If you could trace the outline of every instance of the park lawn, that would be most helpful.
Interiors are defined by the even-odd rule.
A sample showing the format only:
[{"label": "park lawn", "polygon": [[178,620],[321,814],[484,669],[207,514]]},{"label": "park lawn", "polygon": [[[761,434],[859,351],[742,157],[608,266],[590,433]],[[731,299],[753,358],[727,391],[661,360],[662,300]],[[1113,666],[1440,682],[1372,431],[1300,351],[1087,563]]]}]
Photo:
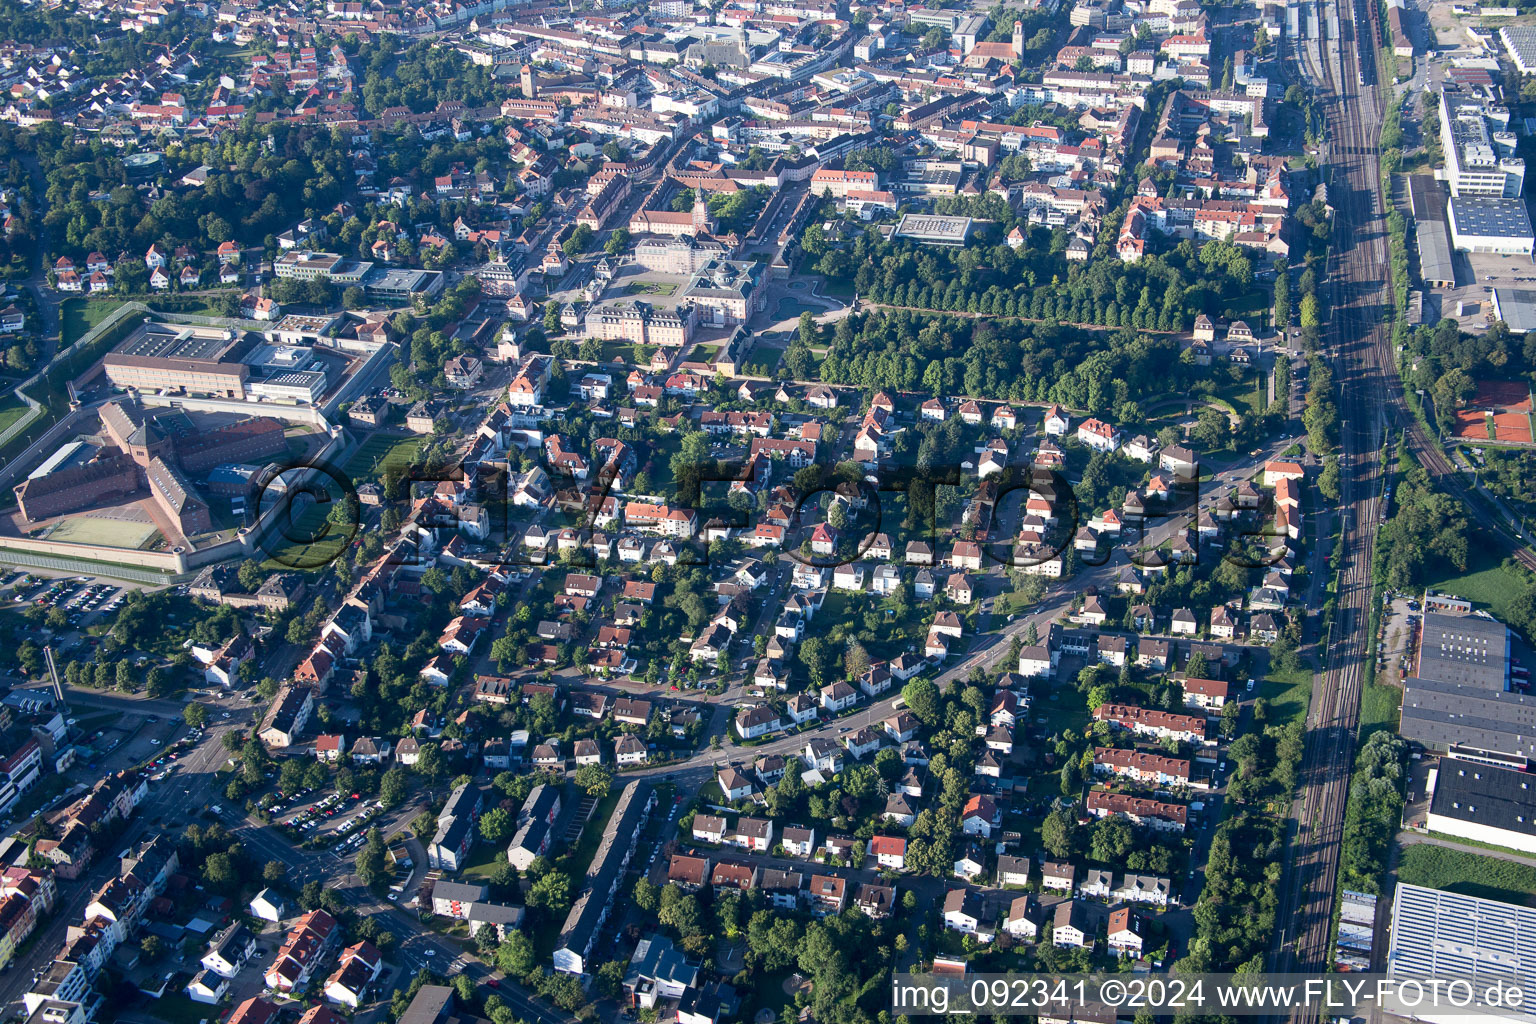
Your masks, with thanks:
[{"label": "park lawn", "polygon": [[73,297],[63,301],[61,308],[61,344],[66,347],[73,343],[103,320],[123,303],[120,299],[90,299]]},{"label": "park lawn", "polygon": [[1273,308],[1273,301],[1268,287],[1255,284],[1242,295],[1235,298],[1228,304],[1227,311],[1231,319],[1235,320],[1239,319],[1244,320],[1256,331],[1268,324]]},{"label": "park lawn", "polygon": [[1241,381],[1223,380],[1220,386],[1214,390],[1213,396],[1221,399],[1231,405],[1235,411],[1246,419],[1257,418],[1263,414],[1265,405],[1264,376],[1261,372],[1250,370]]},{"label": "park lawn", "polygon": [[1471,852],[1415,843],[1402,848],[1398,870],[1398,881],[1484,898],[1536,907],[1536,867]]},{"label": "park lawn", "polygon": [[657,347],[615,340],[602,341],[600,361],[604,363],[619,363],[630,366],[647,367]]},{"label": "park lawn", "polygon": [[1269,703],[1269,715],[1267,723],[1283,726],[1298,718],[1304,718],[1309,706],[1312,693],[1313,673],[1304,667],[1291,672],[1271,671],[1259,686],[1259,695]]},{"label": "park lawn", "polygon": [[753,349],[741,366],[741,371],[744,375],[771,378],[776,374],[784,353],[785,349],[760,342]]},{"label": "park lawn", "polygon": [[637,281],[629,284],[624,294],[629,295],[648,294],[665,297],[673,296],[677,288],[677,284],[673,282]]},{"label": "park lawn", "polygon": [[652,454],[649,460],[642,468],[649,480],[649,489],[652,494],[663,495],[672,495],[676,485],[671,466],[671,459],[681,451],[682,437],[677,433],[670,433],[662,436],[651,445]]},{"label": "park lawn", "polygon": [[496,856],[504,850],[498,844],[478,843],[473,851],[471,862],[461,870],[464,875],[488,879],[495,867]]},{"label": "park lawn", "polygon": [[740,1016],[741,1020],[756,1020],[759,1012],[766,1010],[771,1014],[774,1021],[778,1021],[784,1008],[791,1005],[793,997],[785,988],[785,984],[792,974],[788,971],[759,975],[751,985],[752,993],[746,999]]},{"label": "park lawn", "polygon": [[1072,686],[1060,686],[1052,689],[1050,693],[1032,704],[1032,712],[1037,715],[1043,710],[1046,716],[1045,722],[1040,726],[1048,736],[1083,730],[1090,724],[1091,718],[1085,695]]}]

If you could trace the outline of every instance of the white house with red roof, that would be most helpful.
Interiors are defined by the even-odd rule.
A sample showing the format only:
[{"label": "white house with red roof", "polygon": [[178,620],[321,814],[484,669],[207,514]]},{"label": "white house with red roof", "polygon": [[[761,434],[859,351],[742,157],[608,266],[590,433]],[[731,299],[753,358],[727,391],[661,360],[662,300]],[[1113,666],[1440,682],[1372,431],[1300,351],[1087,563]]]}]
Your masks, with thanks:
[{"label": "white house with red roof", "polygon": [[1121,445],[1121,432],[1111,424],[1096,418],[1090,418],[1079,425],[1076,435],[1079,442],[1100,452],[1113,452]]},{"label": "white house with red roof", "polygon": [[833,555],[836,551],[838,540],[838,531],[827,523],[823,522],[817,525],[810,536],[810,545],[813,553],[819,555]]}]

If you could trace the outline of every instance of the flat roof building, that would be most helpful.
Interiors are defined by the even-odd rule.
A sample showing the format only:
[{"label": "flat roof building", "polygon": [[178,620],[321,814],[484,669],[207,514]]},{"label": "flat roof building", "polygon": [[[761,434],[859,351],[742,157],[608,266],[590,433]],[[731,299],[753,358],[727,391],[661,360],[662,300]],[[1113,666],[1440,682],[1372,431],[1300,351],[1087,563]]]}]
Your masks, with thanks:
[{"label": "flat roof building", "polygon": [[1510,768],[1474,761],[1444,758],[1432,775],[1430,804],[1426,824],[1430,831],[1529,852],[1536,852],[1536,775]]},{"label": "flat roof building", "polygon": [[972,233],[977,222],[968,217],[920,214],[905,214],[894,229],[894,236],[929,244],[964,246]]},{"label": "flat roof building", "polygon": [[1447,750],[1454,746],[1529,760],[1536,756],[1536,697],[1477,686],[1411,677],[1405,680],[1399,732],[1405,737],[1432,749]]},{"label": "flat roof building", "polygon": [[1536,290],[1526,289],[1505,289],[1495,288],[1491,294],[1494,319],[1503,321],[1512,332],[1521,334],[1536,330]]},{"label": "flat roof building", "polygon": [[1420,255],[1420,276],[1428,287],[1455,287],[1455,276],[1453,252],[1448,232],[1446,206],[1447,197],[1441,184],[1430,174],[1409,175],[1409,194],[1416,238]]},{"label": "flat roof building", "polygon": [[[1393,902],[1387,970],[1393,979],[1467,978],[1475,995],[1499,981],[1526,990],[1536,983],[1536,909],[1399,882]],[[1518,1021],[1528,1024],[1534,1016],[1519,1009],[1497,1010],[1487,1006],[1437,1011],[1427,1005],[1412,1009],[1414,1019],[1435,1024],[1465,1021],[1470,1014],[1491,1022]]]},{"label": "flat roof building", "polygon": [[1536,74],[1536,27],[1528,26],[1508,26],[1500,29],[1499,36],[1515,65],[1522,75]]},{"label": "flat roof building", "polygon": [[247,391],[254,396],[281,402],[314,404],[325,391],[326,374],[316,369],[291,372],[277,373],[263,380],[248,384]]},{"label": "flat roof building", "polygon": [[1519,197],[1523,189],[1524,161],[1515,155],[1516,139],[1509,125],[1509,110],[1483,102],[1471,94],[1453,87],[1442,88],[1440,106],[1441,138],[1445,159],[1444,177],[1453,196],[1468,194],[1512,198]]},{"label": "flat roof building", "polygon": [[418,294],[427,297],[440,293],[444,286],[444,275],[439,271],[416,270],[400,268],[376,268],[362,279],[365,292],[370,298],[400,301],[408,301]]},{"label": "flat roof building", "polygon": [[1498,691],[1509,689],[1511,646],[1510,631],[1502,622],[1480,615],[1461,615],[1438,612],[1425,612],[1417,675],[1422,678]]},{"label": "flat roof building", "polygon": [[245,383],[252,371],[242,360],[260,341],[260,335],[224,328],[190,326],[150,321],[140,326],[103,358],[103,367],[113,386],[150,391],[171,390],[233,398],[244,398]]},{"label": "flat roof building", "polygon": [[272,266],[276,277],[302,280],[321,279],[340,285],[358,284],[373,267],[372,262],[360,261],[334,253],[294,250],[289,250],[278,257]]},{"label": "flat roof building", "polygon": [[1523,199],[1464,195],[1453,197],[1449,203],[1449,222],[1454,248],[1471,252],[1529,256],[1536,244],[1536,237]]}]

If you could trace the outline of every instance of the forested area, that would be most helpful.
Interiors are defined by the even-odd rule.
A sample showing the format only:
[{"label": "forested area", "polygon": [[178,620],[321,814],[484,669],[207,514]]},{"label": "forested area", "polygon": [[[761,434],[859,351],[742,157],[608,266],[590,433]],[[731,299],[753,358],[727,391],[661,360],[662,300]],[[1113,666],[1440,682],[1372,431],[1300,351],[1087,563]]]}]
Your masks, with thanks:
[{"label": "forested area", "polygon": [[[166,194],[147,204],[141,192],[125,182],[128,176],[119,152],[96,141],[73,145],[53,125],[38,128],[37,150],[48,182],[48,224],[54,256],[67,255],[80,264],[89,252],[101,252],[112,260],[124,252],[141,264],[137,270],[119,266],[119,290],[143,291],[148,275],[139,258],[152,243],[170,250],[183,243],[205,253],[225,240],[275,249],[275,235],[305,217],[326,214],[350,193],[346,133],[317,125],[276,125],[262,128],[251,126],[171,148],[166,155],[168,181],[201,164],[214,168],[203,187]],[[410,128],[379,148],[379,174],[386,179],[398,175],[420,182],[459,163],[471,170],[491,169],[504,155],[504,146],[489,137],[457,143],[450,139],[426,143]],[[404,225],[441,216],[446,224],[469,209],[450,202],[438,210],[418,207],[379,209],[369,222],[333,219],[340,250],[362,257],[378,234],[377,221],[394,218]],[[92,193],[105,194],[105,200],[92,199]]]},{"label": "forested area", "polygon": [[34,150],[34,140],[29,133],[8,122],[0,122],[0,156],[4,162],[4,169],[0,171],[0,188],[11,196],[7,204],[12,218],[0,235],[0,279],[22,281],[30,272],[30,266],[37,233],[37,204],[40,197],[35,195],[25,160]]},{"label": "forested area", "polygon": [[1340,857],[1340,888],[1381,895],[1391,843],[1401,821],[1408,746],[1404,740],[1389,730],[1379,730],[1371,734],[1357,754],[1346,810]]},{"label": "forested area", "polygon": [[1166,331],[1187,330],[1197,313],[1221,316],[1252,289],[1256,270],[1248,253],[1225,241],[1181,241],[1165,253],[1149,255],[1131,264],[1117,260],[1107,240],[1115,237],[1124,209],[1108,217],[1094,258],[1084,264],[1066,261],[1069,232],[1036,227],[1028,232],[1027,244],[1016,250],[1000,241],[1014,221],[1004,201],[993,195],[946,201],[944,211],[1002,219],[988,236],[998,244],[974,244],[956,248],[928,246],[901,239],[887,240],[871,228],[846,245],[830,243],[818,223],[807,228],[800,242],[813,270],[846,284],[868,301],[891,305]]},{"label": "forested area", "polygon": [[449,47],[436,45],[430,41],[422,41],[400,51],[401,40],[396,36],[385,34],[361,43],[357,53],[357,62],[363,69],[361,96],[368,114],[376,117],[389,107],[404,106],[415,112],[431,111],[445,101],[458,101],[473,109],[499,103],[506,91],[497,87],[490,68],[471,64],[466,57]]},{"label": "forested area", "polygon": [[1460,502],[1436,489],[1425,470],[1404,451],[1398,458],[1397,469],[1398,480],[1393,493],[1393,515],[1379,528],[1375,566],[1378,580],[1394,590],[1421,589],[1427,581],[1466,572],[1469,566],[1469,519]]},{"label": "forested area", "polygon": [[[795,379],[814,379],[872,389],[888,389],[1022,401],[1054,402],[1070,408],[1111,415],[1119,422],[1141,419],[1145,401],[1175,395],[1209,395],[1229,369],[1199,366],[1173,337],[1148,335],[1129,328],[1103,332],[1058,324],[947,316],[896,310],[856,314],[842,319],[825,335],[804,319],[781,360],[781,372]],[[826,345],[826,355],[818,365],[815,347]]]}]

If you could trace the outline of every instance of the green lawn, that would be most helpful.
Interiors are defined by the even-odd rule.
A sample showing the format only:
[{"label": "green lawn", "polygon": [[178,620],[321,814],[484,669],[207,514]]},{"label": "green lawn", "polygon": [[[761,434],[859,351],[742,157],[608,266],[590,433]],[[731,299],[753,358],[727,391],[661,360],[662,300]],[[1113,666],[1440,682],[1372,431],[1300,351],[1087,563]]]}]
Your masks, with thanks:
[{"label": "green lawn", "polygon": [[759,976],[751,987],[753,992],[746,997],[740,1019],[745,1020],[755,1020],[757,1012],[767,1010],[771,1012],[775,1021],[779,1020],[782,1013],[786,1006],[792,1006],[792,996],[785,990],[785,982],[791,974],[787,971]]},{"label": "green lawn", "polygon": [[1043,710],[1047,717],[1042,726],[1048,736],[1068,732],[1075,732],[1079,734],[1089,725],[1091,718],[1087,705],[1085,695],[1072,686],[1054,687],[1050,694],[1034,701],[1031,708],[1031,714],[1036,716]]},{"label": "green lawn", "polygon": [[[311,503],[287,525],[274,525],[264,539],[265,549],[273,554],[264,561],[264,568],[273,570],[323,569],[336,559],[351,538],[352,531],[346,528],[328,527],[326,521],[329,508]],[[310,541],[302,538],[317,538]]]},{"label": "green lawn", "polygon": [[677,284],[671,282],[637,281],[629,284],[626,288],[625,295],[637,295],[646,294],[667,297],[673,296],[677,288]]},{"label": "green lawn", "polygon": [[1536,907],[1536,868],[1471,852],[1415,843],[1403,849],[1398,869],[1399,881],[1485,898]]},{"label": "green lawn", "polygon": [[497,855],[504,851],[496,844],[478,843],[471,855],[472,859],[470,863],[462,869],[462,875],[486,878],[490,876],[495,865]]},{"label": "green lawn", "polygon": [[616,784],[598,805],[588,820],[576,845],[571,851],[568,871],[571,878],[578,881],[584,878],[601,842],[603,834],[617,804],[622,788]]},{"label": "green lawn", "polygon": [[[1262,416],[1265,406],[1264,375],[1256,370],[1250,370],[1241,381],[1234,382],[1225,378],[1213,392],[1213,396],[1221,399],[1233,407],[1238,414],[1246,418]],[[1225,377],[1224,369],[1221,376]]]},{"label": "green lawn", "polygon": [[61,305],[61,340],[64,347],[72,344],[101,321],[122,304],[122,299],[90,299],[73,297],[65,300]]},{"label": "green lawn", "polygon": [[18,399],[13,393],[0,400],[0,433],[2,433],[23,416],[27,410],[27,406]]},{"label": "green lawn", "polygon": [[424,435],[405,437],[383,434],[374,434],[369,437],[347,461],[345,471],[350,479],[355,483],[377,480],[390,468],[404,469],[408,467],[432,438]]},{"label": "green lawn", "polygon": [[1427,582],[1428,588],[1468,599],[1503,621],[1508,621],[1509,602],[1515,596],[1525,591],[1525,584],[1518,574],[1507,567],[1487,548],[1474,545],[1469,572],[1463,575]]},{"label": "green lawn", "polygon": [[1006,619],[1007,616],[1019,613],[1031,607],[1038,602],[1028,600],[1022,592],[1016,591],[1011,591],[997,596],[994,601],[993,612],[994,618],[999,617]]},{"label": "green lawn", "polygon": [[1259,695],[1269,703],[1269,716],[1266,724],[1285,725],[1297,718],[1305,716],[1312,695],[1313,673],[1303,668],[1289,673],[1273,671],[1267,675],[1259,687]]},{"label": "green lawn", "polygon": [[759,346],[754,349],[740,369],[741,374],[758,377],[774,377],[783,355],[783,350],[767,346]]},{"label": "green lawn", "polygon": [[1227,306],[1227,313],[1231,319],[1241,319],[1247,321],[1252,328],[1257,330],[1266,325],[1273,306],[1273,302],[1269,289],[1263,286],[1255,285],[1242,295],[1233,299]]},{"label": "green lawn", "polygon": [[657,347],[614,340],[602,341],[600,361],[606,363],[619,363],[639,367],[647,367]]},{"label": "green lawn", "polygon": [[217,1019],[220,1013],[219,1008],[194,1002],[182,992],[168,992],[160,998],[152,1001],[147,1010],[152,1016],[169,1024],[199,1024],[199,1021]]}]

